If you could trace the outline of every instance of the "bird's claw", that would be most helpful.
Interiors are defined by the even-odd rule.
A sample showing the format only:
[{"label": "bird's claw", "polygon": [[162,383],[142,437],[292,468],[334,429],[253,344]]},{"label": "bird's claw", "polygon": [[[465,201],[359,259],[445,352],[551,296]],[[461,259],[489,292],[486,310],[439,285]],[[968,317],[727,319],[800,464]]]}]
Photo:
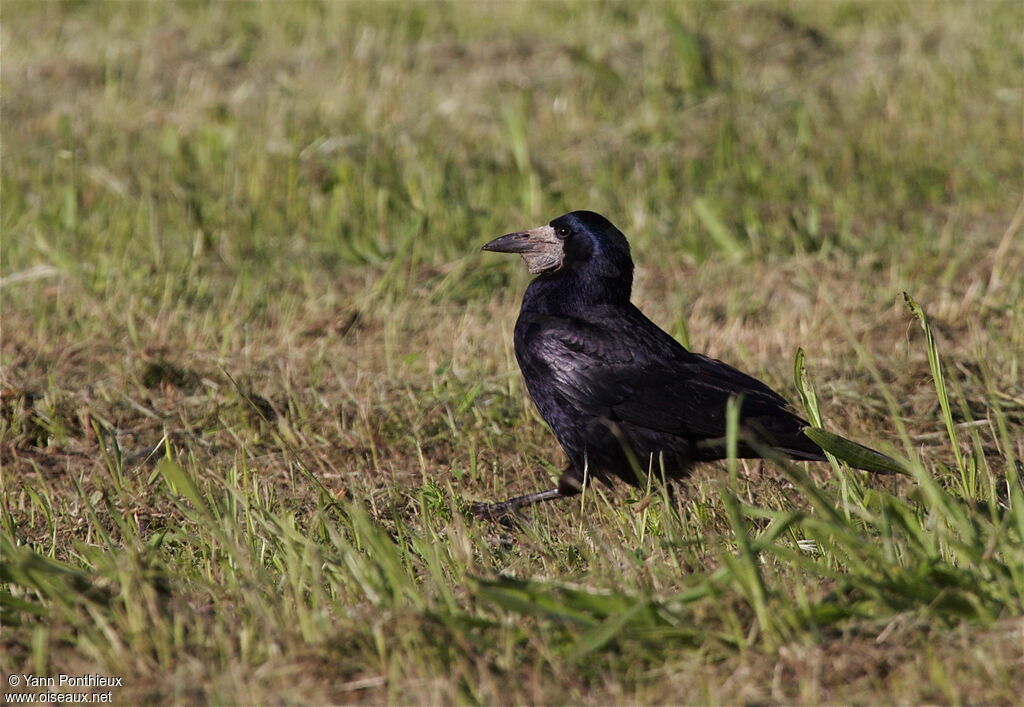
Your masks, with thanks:
[{"label": "bird's claw", "polygon": [[476,518],[482,520],[487,520],[496,522],[508,528],[513,528],[519,525],[518,521],[522,518],[518,511],[518,507],[505,502],[489,503],[480,502],[472,504],[469,508],[470,513]]},{"label": "bird's claw", "polygon": [[478,502],[472,504],[469,509],[471,514],[475,517],[480,519],[491,520],[505,516],[514,510],[509,508],[507,504],[501,502],[493,503]]}]

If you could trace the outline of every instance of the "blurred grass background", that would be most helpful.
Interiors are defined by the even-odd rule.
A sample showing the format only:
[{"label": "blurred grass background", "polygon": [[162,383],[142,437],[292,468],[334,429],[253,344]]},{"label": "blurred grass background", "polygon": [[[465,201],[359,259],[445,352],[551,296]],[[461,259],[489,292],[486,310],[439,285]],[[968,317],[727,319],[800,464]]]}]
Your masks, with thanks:
[{"label": "blurred grass background", "polygon": [[[1014,701],[1021,691],[1024,510],[1012,503],[1024,421],[1024,245],[1022,241],[1024,12],[1018,2],[840,3],[48,3],[2,2],[2,170],[0,495],[3,672],[124,674],[126,702]],[[484,241],[582,207],[604,213],[629,236],[638,265],[635,302],[685,343],[754,373],[795,398],[791,361],[802,346],[829,426],[918,463],[914,481],[865,480],[813,466],[813,488],[797,472],[749,463],[734,483],[712,466],[688,484],[678,517],[658,495],[602,490],[583,502],[542,509],[516,532],[464,520],[465,504],[543,487],[562,455],[525,396],[511,352],[511,327],[527,276],[518,262],[477,253]],[[927,310],[950,393],[946,411],[929,350],[899,292],[908,291]],[[784,539],[819,542],[821,568],[780,548]]]}]

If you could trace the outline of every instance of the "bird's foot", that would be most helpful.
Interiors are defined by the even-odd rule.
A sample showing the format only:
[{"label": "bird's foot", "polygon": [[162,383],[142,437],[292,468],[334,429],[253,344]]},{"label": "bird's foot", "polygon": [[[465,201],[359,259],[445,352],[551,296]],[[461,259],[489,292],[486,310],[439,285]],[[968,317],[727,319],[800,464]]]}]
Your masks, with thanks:
[{"label": "bird's foot", "polygon": [[495,523],[508,530],[516,530],[521,528],[524,518],[517,505],[506,502],[488,503],[479,502],[471,505],[469,511],[475,518]]},{"label": "bird's foot", "polygon": [[547,491],[511,498],[505,501],[493,503],[475,503],[470,506],[470,511],[475,517],[486,520],[499,520],[504,523],[509,522],[512,517],[518,516],[517,510],[536,503],[562,497],[558,489],[552,489]]},{"label": "bird's foot", "polygon": [[471,504],[469,509],[471,514],[475,517],[482,520],[495,520],[505,518],[515,513],[518,509],[517,505],[506,502],[489,503],[480,502]]}]

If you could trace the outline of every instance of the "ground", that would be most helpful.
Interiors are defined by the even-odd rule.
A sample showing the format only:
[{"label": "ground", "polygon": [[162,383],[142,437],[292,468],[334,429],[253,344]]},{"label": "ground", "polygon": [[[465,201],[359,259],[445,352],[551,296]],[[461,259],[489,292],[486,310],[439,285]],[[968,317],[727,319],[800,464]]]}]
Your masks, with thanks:
[{"label": "ground", "polygon": [[[1024,686],[1024,497],[1018,477],[1024,455],[1024,204],[1022,200],[1024,15],[1019,2],[851,3],[52,3],[2,2],[2,250],[0,254],[0,674],[121,676],[112,700],[125,703],[750,703],[1017,702]],[[826,426],[905,460],[909,476],[880,478],[829,464],[722,463],[701,468],[670,501],[664,488],[593,487],[582,498],[537,508],[510,526],[473,520],[468,505],[549,487],[564,457],[527,397],[511,351],[511,329],[528,276],[519,259],[478,252],[484,242],[582,207],[604,213],[629,236],[637,265],[635,302],[680,341],[765,379],[804,411],[817,403]]]}]

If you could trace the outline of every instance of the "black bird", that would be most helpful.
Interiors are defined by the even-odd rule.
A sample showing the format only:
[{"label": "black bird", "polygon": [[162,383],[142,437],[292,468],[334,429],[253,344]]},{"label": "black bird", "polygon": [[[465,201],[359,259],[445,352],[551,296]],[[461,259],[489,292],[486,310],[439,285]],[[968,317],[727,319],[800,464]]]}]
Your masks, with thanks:
[{"label": "black bird", "polygon": [[[505,235],[486,244],[482,250],[521,254],[534,278],[526,290],[514,334],[514,350],[530,395],[570,460],[556,488],[491,504],[475,504],[472,512],[481,517],[497,517],[534,502],[576,495],[591,477],[607,482],[615,477],[638,487],[648,473],[675,479],[686,475],[695,463],[726,458],[726,410],[730,397],[740,400],[739,458],[757,458],[772,454],[796,460],[825,461],[823,449],[803,433],[810,424],[793,412],[785,399],[761,382],[720,361],[687,350],[630,303],[634,267],[626,237],[604,217],[591,211],[574,211],[535,229]],[[898,471],[897,462],[882,454],[835,436],[860,451],[856,467],[882,473]]]}]

